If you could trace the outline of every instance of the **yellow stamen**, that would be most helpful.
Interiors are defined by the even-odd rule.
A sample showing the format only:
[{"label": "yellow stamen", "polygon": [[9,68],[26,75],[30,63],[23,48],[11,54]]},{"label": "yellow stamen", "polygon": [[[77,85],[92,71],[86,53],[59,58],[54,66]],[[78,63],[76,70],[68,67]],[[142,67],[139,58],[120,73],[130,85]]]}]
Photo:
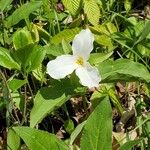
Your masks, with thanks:
[{"label": "yellow stamen", "polygon": [[84,61],[82,57],[78,57],[76,61],[77,64],[79,65],[83,65],[84,63]]}]

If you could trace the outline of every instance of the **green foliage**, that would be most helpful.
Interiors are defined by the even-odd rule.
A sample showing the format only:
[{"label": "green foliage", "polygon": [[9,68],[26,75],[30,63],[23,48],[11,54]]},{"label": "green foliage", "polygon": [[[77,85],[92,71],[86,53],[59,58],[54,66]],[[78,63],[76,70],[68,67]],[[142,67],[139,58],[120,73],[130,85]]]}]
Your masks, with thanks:
[{"label": "green foliage", "polygon": [[77,14],[79,11],[81,7],[82,0],[62,0],[62,1],[64,5],[69,11],[73,16],[77,15]]},{"label": "green foliage", "polygon": [[[41,122],[41,121],[46,115],[51,113],[54,109],[58,108],[68,100],[69,100],[70,97],[76,93],[75,91],[77,87],[75,85],[71,84],[71,82],[67,80],[63,80],[60,82],[54,82],[53,86],[51,87],[42,88],[36,95],[35,98],[34,103],[34,107],[32,109],[30,116],[30,127],[34,128],[33,127],[38,123]],[[63,85],[63,90],[62,88]]]},{"label": "green foliage", "polygon": [[0,61],[0,66],[10,69],[18,69],[19,71],[20,67],[19,64],[16,62],[15,61],[11,56],[8,50],[4,48],[0,47],[0,55],[1,61],[0,59],[1,63]]},{"label": "green foliage", "polygon": [[26,19],[27,19],[32,12],[37,10],[42,4],[42,2],[40,1],[33,1],[35,2],[31,2],[24,4],[14,11],[12,15],[7,18],[6,25],[8,27],[12,26],[20,22],[21,20]]},{"label": "green foliage", "polygon": [[126,11],[129,12],[131,9],[133,0],[125,0],[124,5]]},{"label": "green foliage", "polygon": [[84,0],[84,12],[87,16],[88,19],[91,24],[96,26],[97,25],[98,25],[100,17],[100,10],[95,0]]},{"label": "green foliage", "polygon": [[[38,0],[24,1],[0,0],[0,123],[1,121],[0,130],[5,131],[1,136],[4,142],[7,134],[7,145],[3,142],[0,145],[1,149],[15,150],[21,149],[42,150],[66,150],[70,149],[93,150],[108,150],[115,149],[117,144],[119,150],[139,149],[144,150],[150,145],[149,111],[150,83],[150,50],[150,27],[149,14],[146,13],[148,7],[141,3],[140,10],[142,14],[135,12],[135,7],[138,3],[134,0],[126,0],[122,1],[112,0],[64,0],[60,1],[56,0]],[[101,79],[99,86],[88,89],[82,86],[74,71],[73,73],[60,80],[53,80],[47,73],[47,63],[59,56],[67,54],[72,54],[72,42],[75,36],[82,30],[88,28],[94,36],[93,50],[88,61],[92,66],[98,69]],[[118,131],[119,137],[123,137],[121,141],[118,140],[116,135],[112,137],[112,131]],[[134,116],[126,122],[122,119],[130,117],[130,111],[134,111]],[[131,134],[135,132],[137,133],[135,139]],[[118,124],[121,130],[121,134],[118,130]],[[83,43],[78,43],[84,47]],[[114,145],[115,137],[117,141]],[[128,128],[128,121],[130,126]],[[113,113],[111,112],[112,107]]]},{"label": "green foliage", "polygon": [[81,139],[81,150],[95,150],[106,149],[111,150],[112,144],[112,127],[111,108],[108,96],[107,96],[102,99],[92,113],[87,120],[85,125],[83,131]]},{"label": "green foliage", "polygon": [[16,150],[20,149],[20,138],[11,127],[8,131],[7,138],[7,149],[10,150]]},{"label": "green foliage", "polygon": [[0,3],[0,11],[2,12],[11,4],[12,0],[1,0]]},{"label": "green foliage", "polygon": [[89,62],[92,64],[96,64],[95,65],[100,63],[108,59],[113,53],[114,52],[110,52],[108,53],[92,53],[90,56]]},{"label": "green foliage", "polygon": [[22,69],[27,71],[28,72],[29,72],[35,69],[40,65],[44,58],[46,53],[45,49],[41,46],[33,44],[32,44],[22,47],[14,52],[13,55],[17,62],[21,65]]},{"label": "green foliage", "polygon": [[14,34],[13,39],[14,47],[17,49],[21,48],[28,45],[33,43],[32,37],[29,31],[25,29],[22,29],[18,31]]},{"label": "green foliage", "polygon": [[99,70],[102,76],[102,82],[106,83],[120,81],[135,81],[139,80],[148,82],[148,84],[150,80],[150,76],[149,72],[144,65],[141,64],[127,59],[119,59],[115,61],[105,61],[101,63],[98,67]]},{"label": "green foliage", "polygon": [[73,143],[77,137],[83,129],[86,123],[86,121],[83,122],[77,126],[73,132],[72,133],[70,137],[70,145],[73,145]]},{"label": "green foliage", "polygon": [[130,141],[127,142],[121,146],[120,150],[128,150],[132,149],[132,148],[140,143],[142,139],[136,139],[138,140]]},{"label": "green foliage", "polygon": [[63,142],[60,140],[54,135],[47,132],[42,131],[40,130],[34,129],[27,127],[13,127],[14,131],[22,138],[28,147],[29,149],[34,150],[45,150],[43,149],[50,150],[54,149],[57,150],[68,150],[68,146]]},{"label": "green foliage", "polygon": [[62,31],[56,35],[52,38],[52,43],[57,44],[61,43],[64,38],[66,41],[67,42],[71,42],[75,36],[77,34],[78,34],[81,29],[79,28],[75,28],[71,29],[66,29]]},{"label": "green foliage", "polygon": [[13,78],[15,79],[10,80],[8,83],[9,88],[13,91],[15,91],[21,87],[28,82],[26,81],[28,80],[23,80],[17,79]]}]

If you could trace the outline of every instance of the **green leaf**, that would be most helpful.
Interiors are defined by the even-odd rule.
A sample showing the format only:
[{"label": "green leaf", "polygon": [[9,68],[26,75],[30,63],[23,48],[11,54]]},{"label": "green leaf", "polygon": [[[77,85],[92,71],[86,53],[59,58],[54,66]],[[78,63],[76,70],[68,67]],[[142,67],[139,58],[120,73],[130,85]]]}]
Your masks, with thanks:
[{"label": "green leaf", "polygon": [[11,92],[11,97],[14,103],[15,107],[17,107],[22,113],[24,109],[24,99],[23,95],[22,95],[17,91],[13,91],[15,92]]},{"label": "green leaf", "polygon": [[114,105],[118,110],[118,111],[120,114],[121,116],[123,114],[124,110],[121,104],[119,97],[115,92],[115,88],[112,89],[111,87],[108,92],[110,98]]},{"label": "green leaf", "polygon": [[130,150],[135,146],[139,144],[141,142],[142,138],[140,139],[139,139],[127,142],[121,146],[119,150]]},{"label": "green leaf", "polygon": [[17,134],[21,137],[27,146],[30,150],[68,150],[68,146],[62,141],[57,138],[54,134],[51,134],[47,132],[40,130],[34,129],[27,127],[13,127],[13,128]]},{"label": "green leaf", "polygon": [[76,27],[77,28],[70,29],[66,29],[62,31],[56,35],[52,38],[52,43],[57,44],[61,43],[63,39],[67,41],[65,42],[71,42],[75,36],[77,34],[78,34],[81,29]]},{"label": "green leaf", "polygon": [[107,53],[92,53],[90,56],[89,62],[94,65],[98,64],[104,61],[110,57],[113,53],[114,52],[111,52]]},{"label": "green leaf", "polygon": [[19,64],[17,64],[11,56],[8,50],[4,48],[0,47],[0,66],[10,69],[16,69],[20,70],[20,68]]},{"label": "green leaf", "polygon": [[83,130],[83,133],[81,139],[81,150],[111,150],[112,148],[112,116],[111,107],[108,96],[107,96],[102,100],[101,100],[97,107],[94,110],[87,120],[85,126]]},{"label": "green leaf", "polygon": [[46,52],[45,48],[41,46],[32,44],[28,45],[15,51],[13,54],[14,57],[17,61],[18,62],[21,64],[22,68],[28,72],[29,72],[37,68],[42,62],[45,56]]},{"label": "green leaf", "polygon": [[125,9],[127,12],[131,10],[133,0],[125,0],[124,5]]},{"label": "green leaf", "polygon": [[73,143],[77,137],[81,132],[83,128],[86,123],[86,121],[85,121],[81,123],[80,123],[75,129],[72,133],[70,137],[70,145],[73,145]]},{"label": "green leaf", "polygon": [[75,16],[76,15],[78,15],[76,14],[80,11],[79,10],[81,7],[80,8],[82,0],[62,0],[62,1],[64,5],[69,11],[71,14]]},{"label": "green leaf", "polygon": [[29,65],[28,72],[29,72],[39,67],[44,59],[45,55],[46,55],[46,51],[44,47],[38,45],[34,47],[34,52],[33,50],[31,57],[27,60],[29,61]]},{"label": "green leaf", "polygon": [[8,85],[11,90],[14,91],[18,89],[22,86],[27,83],[27,80],[24,80],[16,79],[15,78],[13,79],[9,81],[8,80]]},{"label": "green leaf", "polygon": [[35,25],[34,23],[34,27],[38,30],[39,36],[41,38],[45,40],[49,43],[50,39],[50,34],[40,26],[39,25]]},{"label": "green leaf", "polygon": [[22,20],[23,19],[24,19],[28,18],[30,14],[34,11],[35,11],[42,5],[42,1],[33,1],[35,2],[31,2],[24,4],[13,12],[13,14],[7,18],[6,25],[8,27],[10,27],[16,24]]},{"label": "green leaf", "polygon": [[39,90],[35,97],[34,101],[34,105],[31,111],[30,118],[30,127],[34,128],[33,127],[38,123],[42,121],[41,120],[48,114],[51,113],[54,109],[58,108],[63,104],[70,98],[73,93],[74,95],[75,86],[71,84],[69,80],[62,80],[61,82],[55,81],[53,85],[55,86],[50,87],[46,87]]},{"label": "green leaf", "polygon": [[115,61],[105,61],[99,64],[98,68],[102,77],[102,81],[100,82],[107,83],[118,81],[139,81],[139,80],[143,81],[150,82],[150,74],[146,67],[140,63],[131,61],[132,60],[126,59],[119,59]]},{"label": "green leaf", "polygon": [[62,42],[62,46],[65,54],[67,54],[71,52],[72,50],[71,45],[63,39]]},{"label": "green leaf", "polygon": [[112,49],[113,47],[111,39],[107,36],[105,35],[94,35],[95,39],[96,42],[101,45],[109,48]]},{"label": "green leaf", "polygon": [[30,32],[26,29],[24,29],[26,28],[22,29],[18,31],[17,30],[13,36],[13,43],[15,48],[18,49],[33,43],[32,37]]},{"label": "green leaf", "polygon": [[30,45],[25,46],[13,52],[12,54],[15,60],[20,64],[23,69],[26,69],[29,65],[29,61],[28,61],[30,58],[34,50],[35,45],[34,44],[30,44]]},{"label": "green leaf", "polygon": [[7,7],[8,6],[11,4],[12,0],[0,0],[0,12],[5,10]]},{"label": "green leaf", "polygon": [[7,150],[19,150],[20,148],[20,137],[16,134],[12,128],[11,127],[8,131],[7,138],[7,143],[8,147],[7,145]]},{"label": "green leaf", "polygon": [[84,12],[87,16],[88,19],[91,24],[96,26],[97,24],[98,26],[100,15],[100,10],[95,0],[84,0]]},{"label": "green leaf", "polygon": [[59,56],[65,54],[61,44],[56,44],[58,45],[52,44],[51,45],[47,45],[43,47],[45,48],[47,54],[54,56]]},{"label": "green leaf", "polygon": [[150,23],[150,21],[146,22],[146,23],[143,29],[140,33],[138,37],[138,40],[134,43],[137,44],[147,37],[148,36],[150,32],[150,27],[149,29]]},{"label": "green leaf", "polygon": [[67,133],[71,134],[74,129],[74,124],[72,120],[71,119],[67,119],[64,123],[64,127]]},{"label": "green leaf", "polygon": [[45,71],[43,66],[42,65],[41,63],[40,66],[34,70],[32,72],[34,76],[37,80],[41,81],[41,83],[45,82],[46,81],[45,76]]}]

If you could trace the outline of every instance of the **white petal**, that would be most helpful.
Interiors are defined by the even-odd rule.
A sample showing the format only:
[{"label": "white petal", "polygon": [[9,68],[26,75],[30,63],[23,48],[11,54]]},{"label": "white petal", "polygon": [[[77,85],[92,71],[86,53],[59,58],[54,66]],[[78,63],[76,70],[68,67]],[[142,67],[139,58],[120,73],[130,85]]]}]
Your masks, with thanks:
[{"label": "white petal", "polygon": [[49,61],[49,63],[47,65],[47,72],[52,78],[57,79],[61,79],[70,74],[74,71],[76,67],[75,62],[75,58],[73,56],[69,55],[60,55],[62,56],[58,56],[55,60]]},{"label": "white petal", "polygon": [[88,63],[87,63],[85,67],[80,67],[76,69],[76,75],[79,77],[81,84],[90,88],[94,87],[98,87],[99,85],[99,83],[101,79],[98,71],[97,68],[93,67]]},{"label": "white petal", "polygon": [[84,57],[86,60],[89,58],[90,53],[93,49],[94,36],[93,35],[89,29],[84,29],[86,30],[82,30],[79,34],[76,35],[73,41],[72,45],[73,55],[76,55]]}]

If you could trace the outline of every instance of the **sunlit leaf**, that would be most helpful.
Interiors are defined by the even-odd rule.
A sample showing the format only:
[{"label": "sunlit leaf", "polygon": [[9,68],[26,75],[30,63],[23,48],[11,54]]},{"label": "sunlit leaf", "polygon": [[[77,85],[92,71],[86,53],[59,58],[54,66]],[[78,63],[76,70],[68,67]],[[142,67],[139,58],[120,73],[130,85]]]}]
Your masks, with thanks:
[{"label": "sunlit leaf", "polygon": [[111,115],[112,117],[111,107],[108,96],[107,96],[102,99],[92,113],[87,120],[85,125],[83,131],[81,139],[81,150],[101,150],[105,149],[107,150],[111,150],[112,144],[112,120]]},{"label": "sunlit leaf", "polygon": [[80,8],[82,0],[62,0],[62,1],[64,5],[69,11],[72,15],[76,15]]},{"label": "sunlit leaf", "polygon": [[11,4],[12,0],[0,0],[0,11],[4,11],[7,7],[8,6]]},{"label": "sunlit leaf", "polygon": [[9,69],[18,69],[19,71],[20,67],[19,64],[15,62],[15,61],[11,56],[8,50],[4,48],[0,47],[0,66],[5,67]]},{"label": "sunlit leaf", "polygon": [[20,149],[20,138],[11,127],[8,131],[7,136],[7,150],[16,150]]},{"label": "sunlit leaf", "polygon": [[34,129],[27,127],[13,127],[14,131],[21,137],[26,144],[29,149],[32,150],[61,150],[59,149],[64,150],[68,150],[68,146],[62,141],[58,139],[55,135],[49,133],[41,130]]},{"label": "sunlit leaf", "polygon": [[13,14],[7,18],[7,22],[6,23],[7,27],[8,27],[12,26],[16,24],[23,19],[24,19],[28,18],[30,14],[34,11],[35,11],[42,5],[42,1],[33,1],[35,2],[31,2],[24,4],[13,12]]},{"label": "sunlit leaf", "polygon": [[134,62],[128,59],[119,59],[115,61],[113,61],[111,60],[102,62],[98,67],[99,70],[102,77],[102,82],[109,83],[109,82],[122,81],[139,81],[139,80],[143,81],[150,82],[150,74],[146,67],[143,65],[137,62]]},{"label": "sunlit leaf", "polygon": [[95,0],[84,0],[84,13],[86,14],[89,21],[92,25],[98,25],[100,17],[100,10]]},{"label": "sunlit leaf", "polygon": [[59,82],[58,81],[53,84],[54,86],[42,88],[43,89],[39,90],[35,97],[34,101],[34,105],[31,112],[30,117],[30,127],[34,127],[37,123],[41,122],[41,121],[47,114],[51,113],[54,109],[58,108],[68,100],[71,96],[71,95],[75,94],[76,85],[72,84],[69,80],[61,80],[63,81]]},{"label": "sunlit leaf", "polygon": [[71,29],[66,29],[62,31],[56,35],[52,38],[52,42],[55,44],[57,44],[61,43],[64,38],[67,42],[71,42],[75,36],[75,35],[79,33],[80,29],[81,28],[76,28],[78,27]]}]

